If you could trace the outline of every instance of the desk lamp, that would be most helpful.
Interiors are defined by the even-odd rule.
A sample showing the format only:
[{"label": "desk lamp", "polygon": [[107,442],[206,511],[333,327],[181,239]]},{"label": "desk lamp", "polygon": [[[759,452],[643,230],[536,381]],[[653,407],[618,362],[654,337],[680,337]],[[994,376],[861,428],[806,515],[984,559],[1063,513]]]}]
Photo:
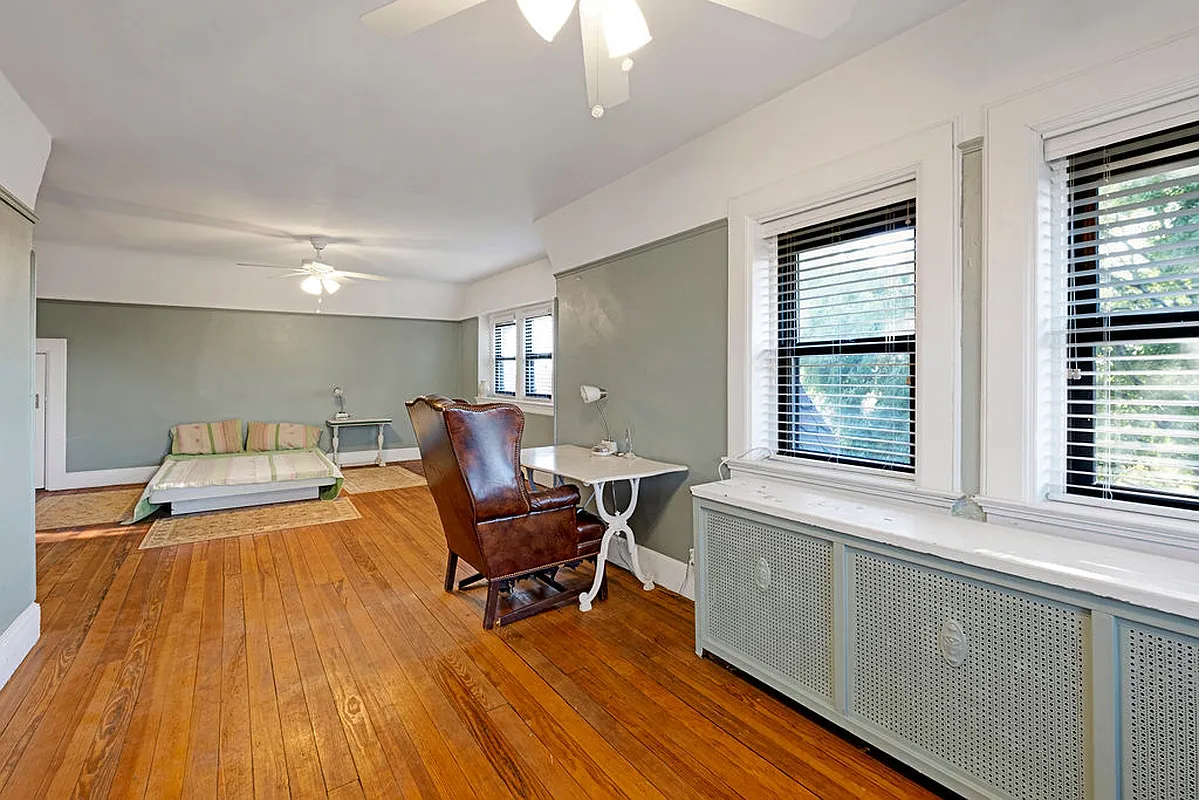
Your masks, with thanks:
[{"label": "desk lamp", "polygon": [[604,455],[609,455],[615,452],[616,448],[615,442],[611,436],[610,429],[603,411],[603,403],[606,399],[608,394],[606,389],[592,385],[580,385],[580,396],[585,404],[596,404],[597,411],[604,426],[605,438],[592,448],[593,452]]}]

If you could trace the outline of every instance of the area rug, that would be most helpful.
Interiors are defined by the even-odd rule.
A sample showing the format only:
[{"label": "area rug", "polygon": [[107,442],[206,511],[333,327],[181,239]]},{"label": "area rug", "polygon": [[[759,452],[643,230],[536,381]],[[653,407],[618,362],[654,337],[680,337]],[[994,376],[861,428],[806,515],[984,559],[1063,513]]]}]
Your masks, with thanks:
[{"label": "area rug", "polygon": [[359,519],[361,515],[349,499],[344,497],[331,501],[316,500],[159,519],[154,522],[138,549],[148,549],[263,533]]},{"label": "area rug", "polygon": [[424,477],[399,466],[387,466],[383,467],[366,467],[347,470],[343,471],[344,480],[343,489],[350,494],[360,494],[424,486],[428,484]]},{"label": "area rug", "polygon": [[144,488],[134,487],[93,492],[66,494],[46,494],[36,499],[35,510],[37,531],[57,530],[67,528],[90,527],[115,524],[128,519]]}]

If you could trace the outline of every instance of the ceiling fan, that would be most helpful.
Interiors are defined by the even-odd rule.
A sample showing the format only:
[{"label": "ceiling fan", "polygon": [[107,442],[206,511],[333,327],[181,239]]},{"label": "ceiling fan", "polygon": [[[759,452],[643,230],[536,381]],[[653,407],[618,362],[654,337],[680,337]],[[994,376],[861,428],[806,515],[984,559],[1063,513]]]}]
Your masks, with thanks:
[{"label": "ceiling fan", "polygon": [[309,240],[315,251],[315,257],[302,259],[299,268],[281,265],[239,262],[237,266],[288,270],[286,274],[274,276],[280,278],[301,277],[300,290],[318,297],[335,294],[342,286],[358,280],[387,281],[391,279],[382,275],[341,270],[323,260],[323,252],[329,241],[326,237],[312,236]]},{"label": "ceiling fan", "polygon": [[[629,100],[629,73],[633,66],[631,55],[653,39],[637,0],[516,0],[518,7],[533,29],[548,42],[553,41],[569,19],[578,2],[588,101],[593,118],[601,119],[606,109]],[[815,38],[825,38],[847,22],[858,0],[707,0],[714,3]],[[362,16],[362,22],[375,31],[394,37],[402,37],[453,16],[487,0],[395,0]]]}]

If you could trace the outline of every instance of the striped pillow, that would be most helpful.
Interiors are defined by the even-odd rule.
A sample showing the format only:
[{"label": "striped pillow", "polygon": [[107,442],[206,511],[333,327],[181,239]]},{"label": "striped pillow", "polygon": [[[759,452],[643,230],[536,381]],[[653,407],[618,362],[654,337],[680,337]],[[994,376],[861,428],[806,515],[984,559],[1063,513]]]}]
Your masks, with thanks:
[{"label": "striped pillow", "polygon": [[240,419],[229,419],[217,422],[194,423],[177,425],[171,428],[171,454],[194,455],[242,452],[242,427]]},{"label": "striped pillow", "polygon": [[303,449],[318,446],[322,429],[318,426],[296,423],[275,423],[249,422],[246,447],[247,451],[269,451]]}]

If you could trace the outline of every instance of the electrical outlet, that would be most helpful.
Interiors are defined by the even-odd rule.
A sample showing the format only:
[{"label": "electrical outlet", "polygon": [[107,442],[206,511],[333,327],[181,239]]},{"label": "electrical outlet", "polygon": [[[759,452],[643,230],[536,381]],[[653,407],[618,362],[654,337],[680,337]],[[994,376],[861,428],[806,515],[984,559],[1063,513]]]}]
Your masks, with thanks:
[{"label": "electrical outlet", "polygon": [[693,546],[689,551],[688,566],[694,566],[695,562],[695,550]]}]

